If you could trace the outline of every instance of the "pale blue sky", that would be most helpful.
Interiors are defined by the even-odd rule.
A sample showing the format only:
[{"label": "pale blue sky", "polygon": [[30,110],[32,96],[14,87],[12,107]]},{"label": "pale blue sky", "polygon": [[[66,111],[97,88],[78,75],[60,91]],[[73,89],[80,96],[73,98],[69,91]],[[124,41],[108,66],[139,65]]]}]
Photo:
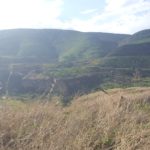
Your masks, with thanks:
[{"label": "pale blue sky", "polygon": [[0,29],[25,28],[52,28],[67,29],[71,29],[86,32],[101,32],[124,33],[134,33],[140,30],[150,28],[150,0],[0,0]]},{"label": "pale blue sky", "polygon": [[[100,12],[103,8],[104,10],[105,4],[105,0],[64,0],[64,2],[63,7],[64,5],[62,12],[62,18],[64,19],[81,18],[84,20],[89,18],[89,14],[90,15],[95,12]],[[92,10],[88,12],[85,12],[89,10]]]}]

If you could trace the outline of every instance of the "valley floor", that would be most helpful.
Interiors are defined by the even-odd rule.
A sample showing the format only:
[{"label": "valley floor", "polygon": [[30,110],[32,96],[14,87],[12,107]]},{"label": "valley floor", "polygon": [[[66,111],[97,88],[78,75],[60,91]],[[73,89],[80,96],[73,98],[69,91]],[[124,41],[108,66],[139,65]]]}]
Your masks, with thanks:
[{"label": "valley floor", "polygon": [[150,88],[130,88],[126,89],[118,89],[108,90],[108,94],[98,91],[100,92],[93,93],[79,97],[75,97],[70,105],[63,107],[58,97],[53,98],[50,102],[43,101],[33,102],[24,102],[13,100],[0,100],[0,150],[71,150],[133,150],[137,149],[142,150],[146,150],[150,149]]}]

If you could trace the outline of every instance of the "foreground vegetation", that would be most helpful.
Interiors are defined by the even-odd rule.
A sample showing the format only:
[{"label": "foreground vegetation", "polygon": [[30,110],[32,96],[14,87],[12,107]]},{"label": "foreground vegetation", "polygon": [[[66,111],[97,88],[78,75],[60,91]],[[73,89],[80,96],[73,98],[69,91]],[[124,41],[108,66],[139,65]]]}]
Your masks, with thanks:
[{"label": "foreground vegetation", "polygon": [[0,100],[0,150],[38,150],[36,149],[45,150],[85,150],[114,149],[118,150],[145,149],[150,149],[150,141],[149,143],[150,135],[150,88],[131,88],[125,90],[119,89],[109,90],[108,95],[102,92],[98,92],[80,97],[75,97],[71,104],[65,107],[63,107],[59,99],[55,97],[49,102],[44,101],[32,102],[24,102],[12,100]]}]

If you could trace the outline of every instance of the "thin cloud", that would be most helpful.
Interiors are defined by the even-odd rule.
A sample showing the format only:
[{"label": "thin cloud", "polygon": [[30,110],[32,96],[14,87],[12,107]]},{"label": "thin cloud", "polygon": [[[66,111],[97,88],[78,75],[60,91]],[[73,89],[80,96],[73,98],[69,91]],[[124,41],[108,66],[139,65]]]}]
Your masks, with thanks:
[{"label": "thin cloud", "polygon": [[97,12],[97,9],[87,9],[89,10],[85,10],[80,13],[82,14],[86,14],[84,15],[93,13]]},{"label": "thin cloud", "polygon": [[[150,0],[118,0],[116,3],[115,0],[106,0],[106,4],[102,10],[94,9],[88,9],[81,12],[82,20],[80,16],[75,18],[67,19],[61,19],[63,11],[61,10],[65,9],[65,4],[68,2],[64,0],[6,0],[0,0],[0,29],[13,28],[53,28],[68,29],[72,29],[86,32],[87,31],[102,32],[125,33],[133,33],[146,28],[150,28]],[[87,16],[83,19],[83,15]]]},{"label": "thin cloud", "polygon": [[68,24],[69,26],[76,30],[85,31],[100,31],[104,32],[123,33],[133,33],[146,28],[150,28],[150,20],[149,22],[150,14],[150,1],[138,0],[133,0],[131,4],[130,2],[132,1],[128,0],[123,0],[117,1],[115,4],[114,0],[106,0],[106,5],[104,9],[101,13],[94,14],[93,16],[86,20],[82,20],[78,18],[74,18],[70,21],[65,23],[64,26],[65,28]]}]

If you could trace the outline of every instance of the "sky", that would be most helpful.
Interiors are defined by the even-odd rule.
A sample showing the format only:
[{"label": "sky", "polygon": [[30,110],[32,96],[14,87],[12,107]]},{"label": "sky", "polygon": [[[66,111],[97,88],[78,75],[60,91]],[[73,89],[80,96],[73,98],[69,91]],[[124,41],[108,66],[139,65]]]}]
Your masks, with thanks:
[{"label": "sky", "polygon": [[0,30],[4,29],[23,28],[48,28],[63,29],[76,30],[86,32],[102,32],[121,33],[132,34],[136,32],[141,30],[150,28],[150,0],[0,0]]}]

